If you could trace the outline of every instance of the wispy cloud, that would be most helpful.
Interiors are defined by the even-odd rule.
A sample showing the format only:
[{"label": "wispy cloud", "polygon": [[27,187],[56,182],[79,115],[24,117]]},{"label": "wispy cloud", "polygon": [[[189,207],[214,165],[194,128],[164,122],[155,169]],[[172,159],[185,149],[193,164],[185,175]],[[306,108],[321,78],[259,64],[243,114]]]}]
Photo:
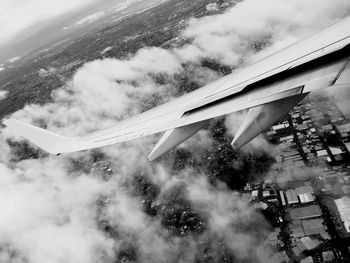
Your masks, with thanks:
[{"label": "wispy cloud", "polygon": [[67,0],[56,1],[52,0],[31,0],[27,1],[15,0],[5,0],[0,2],[0,26],[2,29],[0,36],[0,46],[5,44],[14,39],[19,33],[28,28],[39,23],[47,22],[62,15],[88,5],[99,0],[77,0],[73,1]]},{"label": "wispy cloud", "polygon": [[9,59],[8,58],[8,63],[13,63],[20,60],[22,58],[18,56],[14,57],[13,57]]},{"label": "wispy cloud", "polygon": [[78,25],[88,24],[98,20],[104,16],[105,14],[105,12],[103,11],[99,11],[101,12],[97,12],[93,14],[89,15],[78,21],[75,23]]}]

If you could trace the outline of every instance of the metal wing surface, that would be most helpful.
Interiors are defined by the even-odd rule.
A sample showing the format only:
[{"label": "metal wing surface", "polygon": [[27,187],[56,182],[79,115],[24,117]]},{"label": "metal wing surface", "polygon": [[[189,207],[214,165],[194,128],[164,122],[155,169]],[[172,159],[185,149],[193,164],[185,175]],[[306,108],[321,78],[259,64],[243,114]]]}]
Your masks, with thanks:
[{"label": "metal wing surface", "polygon": [[[4,124],[14,131],[48,152],[56,154],[84,150],[113,144],[165,131],[170,131],[162,141],[172,140],[171,145],[175,146],[192,135],[202,127],[202,122],[220,116],[245,109],[251,109],[260,105],[269,105],[270,103],[309,92],[315,89],[336,85],[340,75],[349,74],[350,17],[312,36],[286,48],[256,63],[239,70],[223,78],[213,82],[195,91],[170,101],[160,106],[117,123],[109,127],[81,137],[67,137],[12,119],[5,120]],[[176,132],[176,141],[171,135],[171,131],[182,128]],[[296,98],[295,103],[301,100]],[[345,82],[340,84],[349,84]]]}]

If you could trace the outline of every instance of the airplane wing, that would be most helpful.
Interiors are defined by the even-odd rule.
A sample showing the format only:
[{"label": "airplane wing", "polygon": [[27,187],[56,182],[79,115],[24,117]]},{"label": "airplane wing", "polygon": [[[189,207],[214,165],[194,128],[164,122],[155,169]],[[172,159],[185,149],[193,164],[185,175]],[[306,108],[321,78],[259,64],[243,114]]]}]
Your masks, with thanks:
[{"label": "airplane wing", "polygon": [[288,47],[258,62],[211,83],[197,90],[143,113],[117,123],[112,126],[81,137],[67,137],[12,119],[5,120],[4,124],[12,130],[35,144],[49,153],[58,154],[89,149],[113,144],[165,131],[165,133],[148,158],[153,160],[165,153],[191,136],[206,125],[210,119],[237,111],[248,109],[247,117],[236,135],[232,145],[236,147],[240,147],[276,122],[313,90],[326,87],[350,85],[350,17],[306,39]]}]

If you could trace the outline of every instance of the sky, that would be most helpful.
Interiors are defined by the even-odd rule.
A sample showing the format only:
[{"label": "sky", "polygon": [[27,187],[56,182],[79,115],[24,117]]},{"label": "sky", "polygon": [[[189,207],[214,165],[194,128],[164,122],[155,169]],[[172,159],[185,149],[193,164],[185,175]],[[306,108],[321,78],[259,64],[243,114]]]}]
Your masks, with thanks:
[{"label": "sky", "polygon": [[75,11],[92,4],[94,2],[103,1],[101,0],[62,0],[58,1],[54,0],[0,0],[0,27],[2,31],[0,35],[0,46],[6,44],[28,28],[42,22],[46,22],[56,18],[64,14]]}]

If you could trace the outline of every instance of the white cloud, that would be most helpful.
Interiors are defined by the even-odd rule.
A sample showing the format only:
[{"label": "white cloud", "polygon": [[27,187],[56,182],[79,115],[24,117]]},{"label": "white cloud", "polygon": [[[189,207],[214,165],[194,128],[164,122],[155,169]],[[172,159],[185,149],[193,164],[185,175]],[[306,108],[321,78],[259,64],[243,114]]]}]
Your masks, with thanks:
[{"label": "white cloud", "polygon": [[[17,165],[17,170],[12,170],[1,163],[0,170],[3,175],[0,180],[1,197],[0,204],[2,208],[2,214],[0,221],[1,246],[5,242],[15,248],[19,257],[23,257],[30,262],[48,262],[52,263],[65,262],[96,262],[100,253],[111,254],[113,241],[107,238],[97,229],[93,219],[95,215],[91,208],[99,194],[107,189],[105,184],[101,181],[84,176],[76,178],[68,178],[63,166],[57,160],[47,159],[42,161],[27,161]],[[12,259],[15,260],[17,256]]]},{"label": "white cloud", "polygon": [[209,12],[217,11],[219,10],[218,7],[217,3],[211,3],[206,6],[206,10]]},{"label": "white cloud", "polygon": [[18,56],[14,57],[13,57],[9,59],[8,60],[9,63],[13,63],[20,60],[22,58]]},{"label": "white cloud", "polygon": [[127,1],[118,4],[111,8],[112,11],[117,12],[122,11],[128,8],[130,5],[131,4],[137,1],[138,0],[125,0]]},{"label": "white cloud", "polygon": [[111,46],[107,47],[100,52],[101,55],[103,55],[107,53],[109,51],[113,49],[113,48],[114,47]]},{"label": "white cloud", "polygon": [[72,26],[66,26],[61,29],[63,30],[68,30],[72,28]]},{"label": "white cloud", "polygon": [[[2,100],[6,98],[8,94],[8,91],[2,90],[0,90],[0,100]],[[1,73],[1,69],[0,67],[0,71]]]},{"label": "white cloud", "polygon": [[6,44],[14,38],[21,32],[29,27],[39,23],[46,22],[59,16],[71,11],[75,10],[99,0],[62,0],[58,1],[52,0],[2,0],[0,3],[0,27],[2,30],[0,36],[0,46]]},{"label": "white cloud", "polygon": [[75,23],[78,25],[88,24],[98,20],[104,16],[105,14],[105,12],[103,11],[99,11],[101,12],[97,12],[93,14],[89,15],[78,21]]}]

